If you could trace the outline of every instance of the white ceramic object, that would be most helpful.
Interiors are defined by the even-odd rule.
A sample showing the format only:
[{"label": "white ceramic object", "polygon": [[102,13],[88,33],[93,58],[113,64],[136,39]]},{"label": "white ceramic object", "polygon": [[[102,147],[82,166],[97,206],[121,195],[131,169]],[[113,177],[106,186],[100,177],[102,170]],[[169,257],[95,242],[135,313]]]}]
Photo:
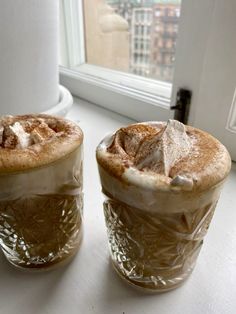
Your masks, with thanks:
[{"label": "white ceramic object", "polygon": [[73,98],[71,94],[68,89],[60,85],[60,90],[59,101],[57,105],[48,110],[43,112],[43,113],[53,115],[59,116],[63,117],[66,116],[71,107],[73,103]]},{"label": "white ceramic object", "polygon": [[59,36],[59,11],[58,0],[21,0],[19,1],[11,0],[0,1],[0,114],[24,114],[30,112],[38,113],[48,110],[57,104],[59,99],[59,70],[58,66]]}]

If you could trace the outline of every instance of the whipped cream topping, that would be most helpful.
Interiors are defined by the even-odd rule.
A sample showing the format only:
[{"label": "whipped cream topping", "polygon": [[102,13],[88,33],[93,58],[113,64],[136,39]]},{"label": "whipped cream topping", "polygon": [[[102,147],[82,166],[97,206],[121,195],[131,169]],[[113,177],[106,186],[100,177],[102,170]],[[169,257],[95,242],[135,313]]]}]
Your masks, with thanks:
[{"label": "whipped cream topping", "polygon": [[121,128],[114,134],[106,137],[100,144],[97,149],[97,159],[100,166],[112,175],[136,186],[140,185],[149,189],[174,190],[179,191],[181,190],[190,191],[194,189],[204,189],[217,183],[223,180],[228,173],[231,165],[230,157],[225,147],[217,140],[209,134],[197,129],[183,124],[174,120],[169,120],[167,123],[163,122],[150,122],[133,124],[125,128]]},{"label": "whipped cream topping", "polygon": [[176,162],[185,157],[188,156],[191,146],[191,142],[186,132],[184,124],[180,123],[179,121],[173,120],[169,120],[166,127],[155,135],[151,137],[147,137],[141,144],[139,148],[138,152],[135,158],[135,166],[140,170],[148,169],[166,176],[169,176],[170,170],[176,163]]}]

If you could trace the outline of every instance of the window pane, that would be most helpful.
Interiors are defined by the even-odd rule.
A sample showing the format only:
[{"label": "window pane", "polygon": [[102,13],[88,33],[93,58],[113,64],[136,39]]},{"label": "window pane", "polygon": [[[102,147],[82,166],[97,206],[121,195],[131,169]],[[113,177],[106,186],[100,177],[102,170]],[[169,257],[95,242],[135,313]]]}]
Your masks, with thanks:
[{"label": "window pane", "polygon": [[175,55],[175,51],[180,13],[181,0],[84,0],[85,34],[86,58],[87,63],[134,74],[169,82],[172,82]]}]

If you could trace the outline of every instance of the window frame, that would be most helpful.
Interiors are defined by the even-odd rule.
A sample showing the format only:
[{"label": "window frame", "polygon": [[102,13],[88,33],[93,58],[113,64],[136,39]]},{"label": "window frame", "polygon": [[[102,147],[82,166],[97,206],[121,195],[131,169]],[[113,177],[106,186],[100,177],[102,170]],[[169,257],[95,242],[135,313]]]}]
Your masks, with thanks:
[{"label": "window frame", "polygon": [[[60,66],[60,83],[65,86],[76,96],[103,107],[131,118],[138,121],[159,119],[160,120],[166,120],[172,117],[173,113],[169,110],[171,90],[170,84],[159,82],[159,84],[154,81],[135,75],[111,70],[87,64],[80,65],[78,70],[73,70]],[[142,85],[146,83],[147,88],[155,90],[155,86],[158,85],[159,94],[150,93],[149,91],[142,90],[128,86],[120,81],[121,78],[126,79],[126,81],[133,84]],[[132,80],[129,80],[129,76],[131,76]],[[153,81],[151,86],[149,81]]]},{"label": "window frame", "polygon": [[[60,82],[70,90],[75,96],[80,97],[88,101],[139,121],[157,119],[162,120],[166,120],[173,117],[173,112],[169,109],[175,105],[176,95],[179,88],[186,88],[192,90],[193,94],[189,119],[189,124],[196,125],[195,114],[197,107],[198,95],[201,82],[201,75],[204,64],[204,58],[207,48],[207,43],[209,36],[209,22],[212,17],[216,0],[200,0],[197,2],[193,0],[182,0],[180,10],[181,14],[180,22],[178,26],[179,32],[177,40],[174,68],[174,76],[172,84],[127,73],[112,70],[85,63],[84,29],[83,0],[60,0],[60,4],[64,6],[64,31],[66,39],[64,41],[64,52],[67,48],[68,61],[66,66],[74,68],[72,69],[60,66]],[[75,55],[73,51],[81,51]],[[194,11],[194,15],[190,13]]]},{"label": "window frame", "polygon": [[60,26],[60,37],[61,49],[64,53],[64,62],[67,67],[71,67],[75,65],[85,64],[85,51],[84,30],[83,7],[83,0],[60,0],[60,17],[61,21]]}]

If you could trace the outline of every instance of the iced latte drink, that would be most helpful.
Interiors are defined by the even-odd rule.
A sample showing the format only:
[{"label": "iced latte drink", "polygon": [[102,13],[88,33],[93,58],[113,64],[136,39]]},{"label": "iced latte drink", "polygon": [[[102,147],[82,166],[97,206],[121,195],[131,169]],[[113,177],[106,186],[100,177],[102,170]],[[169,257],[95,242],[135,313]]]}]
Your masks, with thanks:
[{"label": "iced latte drink", "polygon": [[104,205],[104,211],[112,263],[119,275],[131,284],[152,291],[160,292],[173,289],[182,284],[192,271],[214,212],[223,183],[230,170],[231,164],[230,157],[225,147],[217,140],[207,133],[174,120],[169,120],[168,123],[158,122],[139,123],[119,129],[115,134],[106,137],[97,148],[97,159],[103,192],[106,198]]},{"label": "iced latte drink", "polygon": [[26,269],[46,269],[54,265],[63,264],[71,259],[78,250],[82,235],[82,209],[83,205],[82,184],[82,149],[83,135],[81,129],[75,124],[67,120],[45,115],[27,115],[23,116],[9,116],[0,118],[0,246],[7,259],[16,266]]}]

